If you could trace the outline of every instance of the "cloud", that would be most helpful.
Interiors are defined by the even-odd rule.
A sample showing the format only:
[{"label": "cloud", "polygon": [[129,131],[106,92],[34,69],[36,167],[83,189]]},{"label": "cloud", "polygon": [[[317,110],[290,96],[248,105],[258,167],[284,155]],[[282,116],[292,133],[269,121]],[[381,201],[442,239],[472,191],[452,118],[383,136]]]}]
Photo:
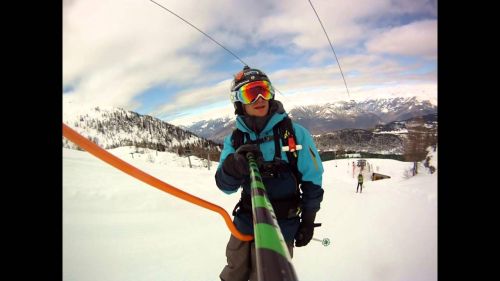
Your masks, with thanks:
[{"label": "cloud", "polygon": [[[335,48],[350,48],[367,40],[380,28],[380,23],[392,22],[399,17],[411,15],[423,15],[436,16],[436,7],[435,0],[355,0],[345,1],[315,0],[313,5],[321,20],[327,33]],[[258,31],[260,37],[265,38],[288,37],[290,43],[303,50],[315,50],[330,47],[319,22],[313,10],[307,1],[297,1],[292,4],[288,1],[280,1],[276,5],[274,13],[262,19],[261,25]]]},{"label": "cloud", "polygon": [[366,43],[367,52],[392,54],[424,57],[430,59],[437,59],[437,20],[424,20],[393,28],[385,31]]},{"label": "cloud", "polygon": [[[341,58],[342,67],[348,88],[351,95],[349,97],[337,64],[332,62],[331,64],[324,66],[286,68],[272,72],[261,69],[267,74],[274,86],[278,89],[277,98],[286,101],[292,96],[298,93],[315,93],[317,97],[308,100],[318,102],[322,100],[329,101],[342,99],[346,100],[364,95],[368,92],[373,93],[381,93],[381,91],[374,91],[375,87],[385,89],[389,86],[401,89],[412,89],[412,93],[418,93],[417,89],[419,84],[429,92],[429,84],[436,84],[436,73],[432,71],[426,75],[413,73],[420,72],[422,67],[421,63],[416,63],[409,65],[403,65],[394,59],[389,59],[378,55],[360,54]],[[181,112],[205,107],[210,104],[225,101],[229,102],[229,87],[231,79],[227,79],[215,85],[198,88],[193,88],[187,91],[183,91],[170,98],[167,103],[154,111],[153,115],[179,114]],[[397,86],[399,85],[412,85],[411,87]],[[320,97],[323,93],[326,97]]]},{"label": "cloud", "polygon": [[117,105],[131,104],[133,98],[155,84],[164,83],[184,84],[193,81],[199,81],[206,62],[186,53],[193,46],[198,46],[201,38],[177,19],[167,15],[151,2],[137,1],[86,0],[84,1],[73,1],[70,6],[65,8],[63,18],[63,81],[65,85],[71,85],[75,90],[75,95],[80,95],[93,100],[98,104],[102,102]]},{"label": "cloud", "polygon": [[177,113],[195,108],[201,106],[224,101],[230,104],[230,86],[231,80],[229,79],[221,82],[215,85],[181,92],[153,112],[154,115],[164,115],[170,113]]},{"label": "cloud", "polygon": [[[70,89],[75,99],[99,105],[117,106],[130,110],[141,108],[140,97],[148,90],[154,87],[184,90],[166,94],[165,104],[158,104],[154,111],[145,114],[164,114],[177,113],[229,99],[228,81],[233,73],[241,69],[241,63],[216,44],[181,20],[150,1],[140,0],[64,0],[63,8],[63,89]],[[283,93],[327,88],[345,92],[345,86],[328,43],[313,11],[307,1],[285,1],[261,0],[258,5],[251,1],[219,0],[204,1],[186,0],[181,1],[155,0],[208,34],[251,65],[266,71]],[[436,45],[436,20],[423,20],[400,26],[398,19],[402,16],[414,15],[417,19],[422,15],[430,19],[435,12],[435,1],[421,0],[359,0],[343,1],[315,0],[313,3],[333,43],[349,86],[354,89],[359,86],[394,81],[399,82],[434,81],[435,68],[421,75],[424,63],[419,61],[410,65],[384,58],[383,54],[419,56],[435,61]],[[387,29],[388,21],[393,27]],[[150,105],[143,108],[154,108]]]},{"label": "cloud", "polygon": [[[341,65],[348,87],[378,84],[379,83],[387,83],[387,81],[395,81],[399,83],[406,83],[414,81],[419,78],[428,82],[435,82],[432,78],[423,79],[419,76],[413,75],[412,72],[418,72],[423,66],[419,63],[409,64],[403,65],[394,59],[390,59],[379,55],[365,54],[359,54],[340,58]],[[278,86],[282,84],[284,89],[332,86],[346,89],[337,63],[332,59],[332,63],[326,66],[314,67],[293,68],[279,71],[270,74],[271,81]]]}]

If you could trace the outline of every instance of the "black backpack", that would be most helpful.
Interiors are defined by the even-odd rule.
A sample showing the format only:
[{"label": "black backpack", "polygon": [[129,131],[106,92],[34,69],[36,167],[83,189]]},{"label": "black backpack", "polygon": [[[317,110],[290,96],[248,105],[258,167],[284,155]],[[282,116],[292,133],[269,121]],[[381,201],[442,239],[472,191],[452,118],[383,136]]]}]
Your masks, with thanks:
[{"label": "black backpack", "polygon": [[290,167],[299,183],[301,182],[301,173],[298,171],[297,162],[298,155],[296,151],[296,139],[291,119],[287,116],[273,127],[273,136],[269,136],[255,140],[256,141],[250,140],[250,136],[249,134],[238,129],[234,129],[231,138],[233,146],[235,150],[240,146],[244,144],[260,144],[269,141],[274,140],[275,146],[275,153],[274,160],[281,160],[281,147],[279,142],[281,140],[283,147],[287,147],[289,149],[286,153]]}]

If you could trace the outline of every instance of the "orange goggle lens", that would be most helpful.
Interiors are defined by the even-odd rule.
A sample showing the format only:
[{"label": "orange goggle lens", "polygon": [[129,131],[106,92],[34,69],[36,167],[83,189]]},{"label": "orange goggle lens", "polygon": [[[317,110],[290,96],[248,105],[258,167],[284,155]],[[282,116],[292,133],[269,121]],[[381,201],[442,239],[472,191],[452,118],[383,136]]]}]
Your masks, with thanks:
[{"label": "orange goggle lens", "polygon": [[237,90],[235,94],[236,101],[240,101],[244,104],[251,104],[255,102],[259,96],[266,100],[271,100],[274,96],[274,90],[271,85],[268,81],[256,81],[244,85]]}]

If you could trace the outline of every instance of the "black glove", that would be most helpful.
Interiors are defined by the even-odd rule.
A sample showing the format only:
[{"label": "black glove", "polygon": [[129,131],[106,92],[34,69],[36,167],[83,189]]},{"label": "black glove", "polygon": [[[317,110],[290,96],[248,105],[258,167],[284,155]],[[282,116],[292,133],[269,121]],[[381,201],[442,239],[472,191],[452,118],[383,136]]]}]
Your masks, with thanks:
[{"label": "black glove", "polygon": [[257,161],[259,161],[263,158],[262,153],[259,148],[257,144],[243,144],[245,145],[241,145],[235,152],[235,154],[237,154],[243,156],[245,160],[247,159],[246,156],[248,152],[251,152],[256,160]]},{"label": "black glove", "polygon": [[314,229],[314,222],[316,214],[315,212],[304,212],[301,216],[301,222],[298,231],[295,236],[295,246],[298,247],[306,246],[310,241],[313,237]]},{"label": "black glove", "polygon": [[224,172],[236,178],[240,179],[250,175],[250,173],[246,155],[248,152],[252,152],[257,160],[262,159],[262,154],[259,149],[257,145],[253,144],[244,144],[239,147],[233,154],[228,155],[224,161],[222,168]]}]

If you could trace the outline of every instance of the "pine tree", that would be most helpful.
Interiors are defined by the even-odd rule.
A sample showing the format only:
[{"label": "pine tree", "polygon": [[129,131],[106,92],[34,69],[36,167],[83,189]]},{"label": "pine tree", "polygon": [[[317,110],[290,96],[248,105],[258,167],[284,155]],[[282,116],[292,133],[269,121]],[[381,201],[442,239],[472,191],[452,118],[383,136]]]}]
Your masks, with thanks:
[{"label": "pine tree", "polygon": [[406,140],[404,144],[404,157],[405,161],[413,162],[413,175],[418,174],[418,162],[423,161],[427,155],[427,146],[435,145],[436,141],[436,133],[429,129],[425,126],[425,120],[421,117],[416,117],[413,121],[407,122],[406,127],[408,131]]}]

